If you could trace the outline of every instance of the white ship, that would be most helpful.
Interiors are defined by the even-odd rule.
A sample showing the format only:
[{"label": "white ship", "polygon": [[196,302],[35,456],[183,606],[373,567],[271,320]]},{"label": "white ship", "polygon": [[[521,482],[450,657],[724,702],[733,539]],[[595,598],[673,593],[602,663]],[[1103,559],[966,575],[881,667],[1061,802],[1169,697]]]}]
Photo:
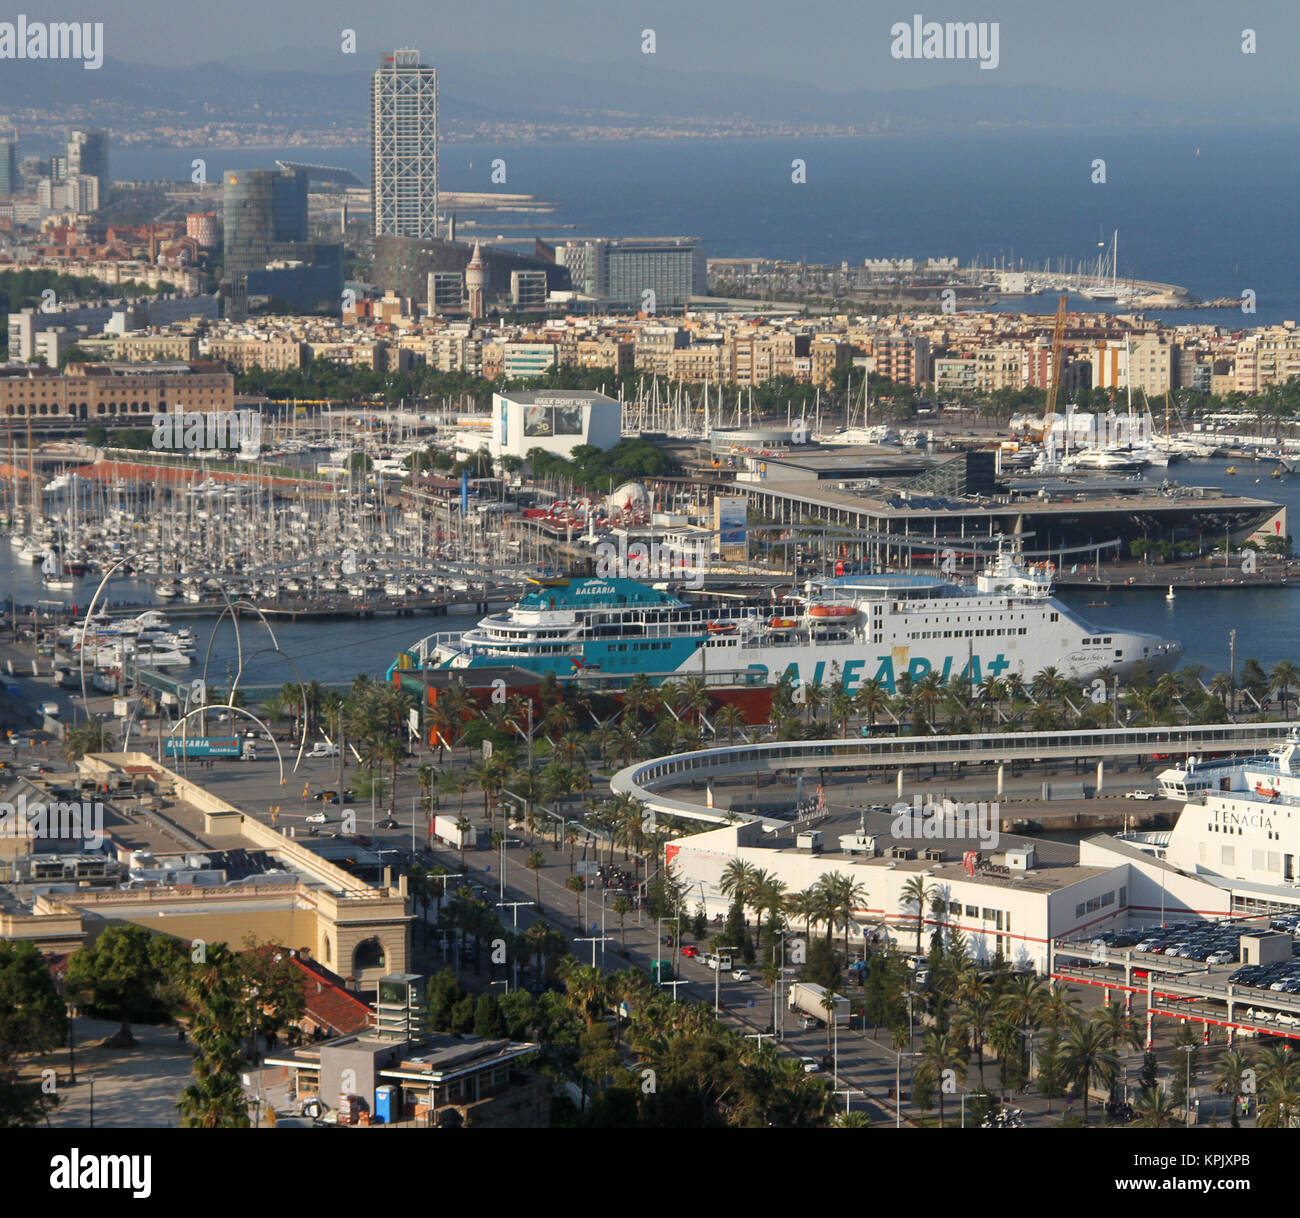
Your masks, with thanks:
[{"label": "white ship", "polygon": [[892,694],[904,674],[914,682],[930,674],[977,683],[1016,675],[1026,682],[1050,666],[1064,679],[1080,681],[1106,673],[1124,678],[1141,665],[1155,673],[1175,668],[1183,649],[1180,643],[1149,634],[1092,626],[1050,595],[1054,570],[1048,563],[1027,568],[1002,549],[971,585],[929,575],[898,573],[847,576],[814,582],[766,607],[694,604],[629,578],[550,581],[507,610],[487,616],[465,633],[429,636],[393,665],[456,668],[514,665],[564,679],[585,671],[628,680],[642,672],[656,681],[725,670],[751,678],[843,686],[850,693],[872,679]]},{"label": "white ship", "polygon": [[1191,874],[1209,875],[1268,887],[1291,886],[1300,882],[1300,736],[1294,729],[1286,742],[1265,756],[1204,761],[1193,758],[1162,772],[1157,779],[1162,795],[1187,801],[1173,830],[1163,834],[1130,834],[1127,839],[1161,854],[1168,862]]}]

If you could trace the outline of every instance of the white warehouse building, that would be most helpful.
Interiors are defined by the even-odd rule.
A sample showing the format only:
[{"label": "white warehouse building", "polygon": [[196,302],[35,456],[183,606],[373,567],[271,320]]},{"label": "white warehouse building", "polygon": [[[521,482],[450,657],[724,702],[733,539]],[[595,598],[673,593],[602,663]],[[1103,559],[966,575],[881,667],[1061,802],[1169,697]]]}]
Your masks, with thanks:
[{"label": "white warehouse building", "polygon": [[607,451],[619,443],[622,424],[621,403],[599,392],[570,390],[538,390],[494,395],[490,448],[493,456],[510,455],[522,458],[530,451],[537,448],[566,457],[579,445],[589,445]]},{"label": "white warehouse building", "polygon": [[[904,888],[916,875],[925,875],[927,888],[942,899],[946,912],[937,920],[927,901],[921,947],[926,952],[937,925],[964,933],[973,957],[987,961],[999,951],[1014,966],[1048,972],[1050,942],[1077,938],[1098,931],[1180,916],[1223,918],[1234,912],[1231,889],[1182,872],[1128,844],[1101,834],[1074,848],[1062,843],[1007,839],[1004,850],[971,871],[962,858],[977,842],[894,840],[886,834],[865,840],[879,852],[813,851],[765,841],[769,833],[756,821],[680,838],[668,847],[668,860],[675,877],[686,886],[688,904],[702,899],[709,917],[725,913],[730,902],[721,887],[724,870],[736,858],[768,872],[792,893],[812,887],[825,873],[838,872],[861,884],[867,899],[852,915],[848,943],[859,948],[875,933],[909,951],[916,949],[916,906],[904,904]],[[836,939],[842,942],[843,926],[836,928]]]}]

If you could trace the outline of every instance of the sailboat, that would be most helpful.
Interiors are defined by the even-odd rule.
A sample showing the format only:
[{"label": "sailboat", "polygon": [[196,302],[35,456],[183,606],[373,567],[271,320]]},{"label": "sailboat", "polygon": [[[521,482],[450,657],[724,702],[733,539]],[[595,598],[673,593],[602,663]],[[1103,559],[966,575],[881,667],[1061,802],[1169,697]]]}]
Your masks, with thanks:
[{"label": "sailboat", "polygon": [[1173,585],[1171,584],[1168,588],[1165,598],[1167,602],[1173,602],[1176,598]]}]

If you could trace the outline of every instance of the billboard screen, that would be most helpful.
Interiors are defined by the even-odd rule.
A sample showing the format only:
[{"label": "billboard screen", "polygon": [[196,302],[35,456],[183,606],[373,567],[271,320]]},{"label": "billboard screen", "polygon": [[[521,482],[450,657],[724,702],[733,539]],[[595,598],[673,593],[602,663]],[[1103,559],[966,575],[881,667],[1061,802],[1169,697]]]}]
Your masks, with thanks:
[{"label": "billboard screen", "polygon": [[551,405],[525,405],[524,410],[524,427],[523,432],[526,437],[544,437],[582,434],[582,409],[580,405],[555,406]]},{"label": "billboard screen", "polygon": [[747,499],[743,497],[725,497],[717,500],[717,517],[718,543],[719,547],[739,547],[747,545]]}]

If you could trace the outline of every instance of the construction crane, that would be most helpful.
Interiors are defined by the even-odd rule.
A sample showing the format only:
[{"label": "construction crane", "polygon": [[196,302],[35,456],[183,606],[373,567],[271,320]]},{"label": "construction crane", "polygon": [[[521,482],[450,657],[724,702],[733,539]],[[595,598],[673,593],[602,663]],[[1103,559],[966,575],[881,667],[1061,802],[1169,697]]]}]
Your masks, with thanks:
[{"label": "construction crane", "polygon": [[1044,434],[1050,429],[1060,383],[1061,358],[1066,321],[1067,295],[1061,295],[1058,299],[1058,307],[1056,315],[1051,352],[1051,370],[1050,381],[1046,397],[1044,421]]}]

